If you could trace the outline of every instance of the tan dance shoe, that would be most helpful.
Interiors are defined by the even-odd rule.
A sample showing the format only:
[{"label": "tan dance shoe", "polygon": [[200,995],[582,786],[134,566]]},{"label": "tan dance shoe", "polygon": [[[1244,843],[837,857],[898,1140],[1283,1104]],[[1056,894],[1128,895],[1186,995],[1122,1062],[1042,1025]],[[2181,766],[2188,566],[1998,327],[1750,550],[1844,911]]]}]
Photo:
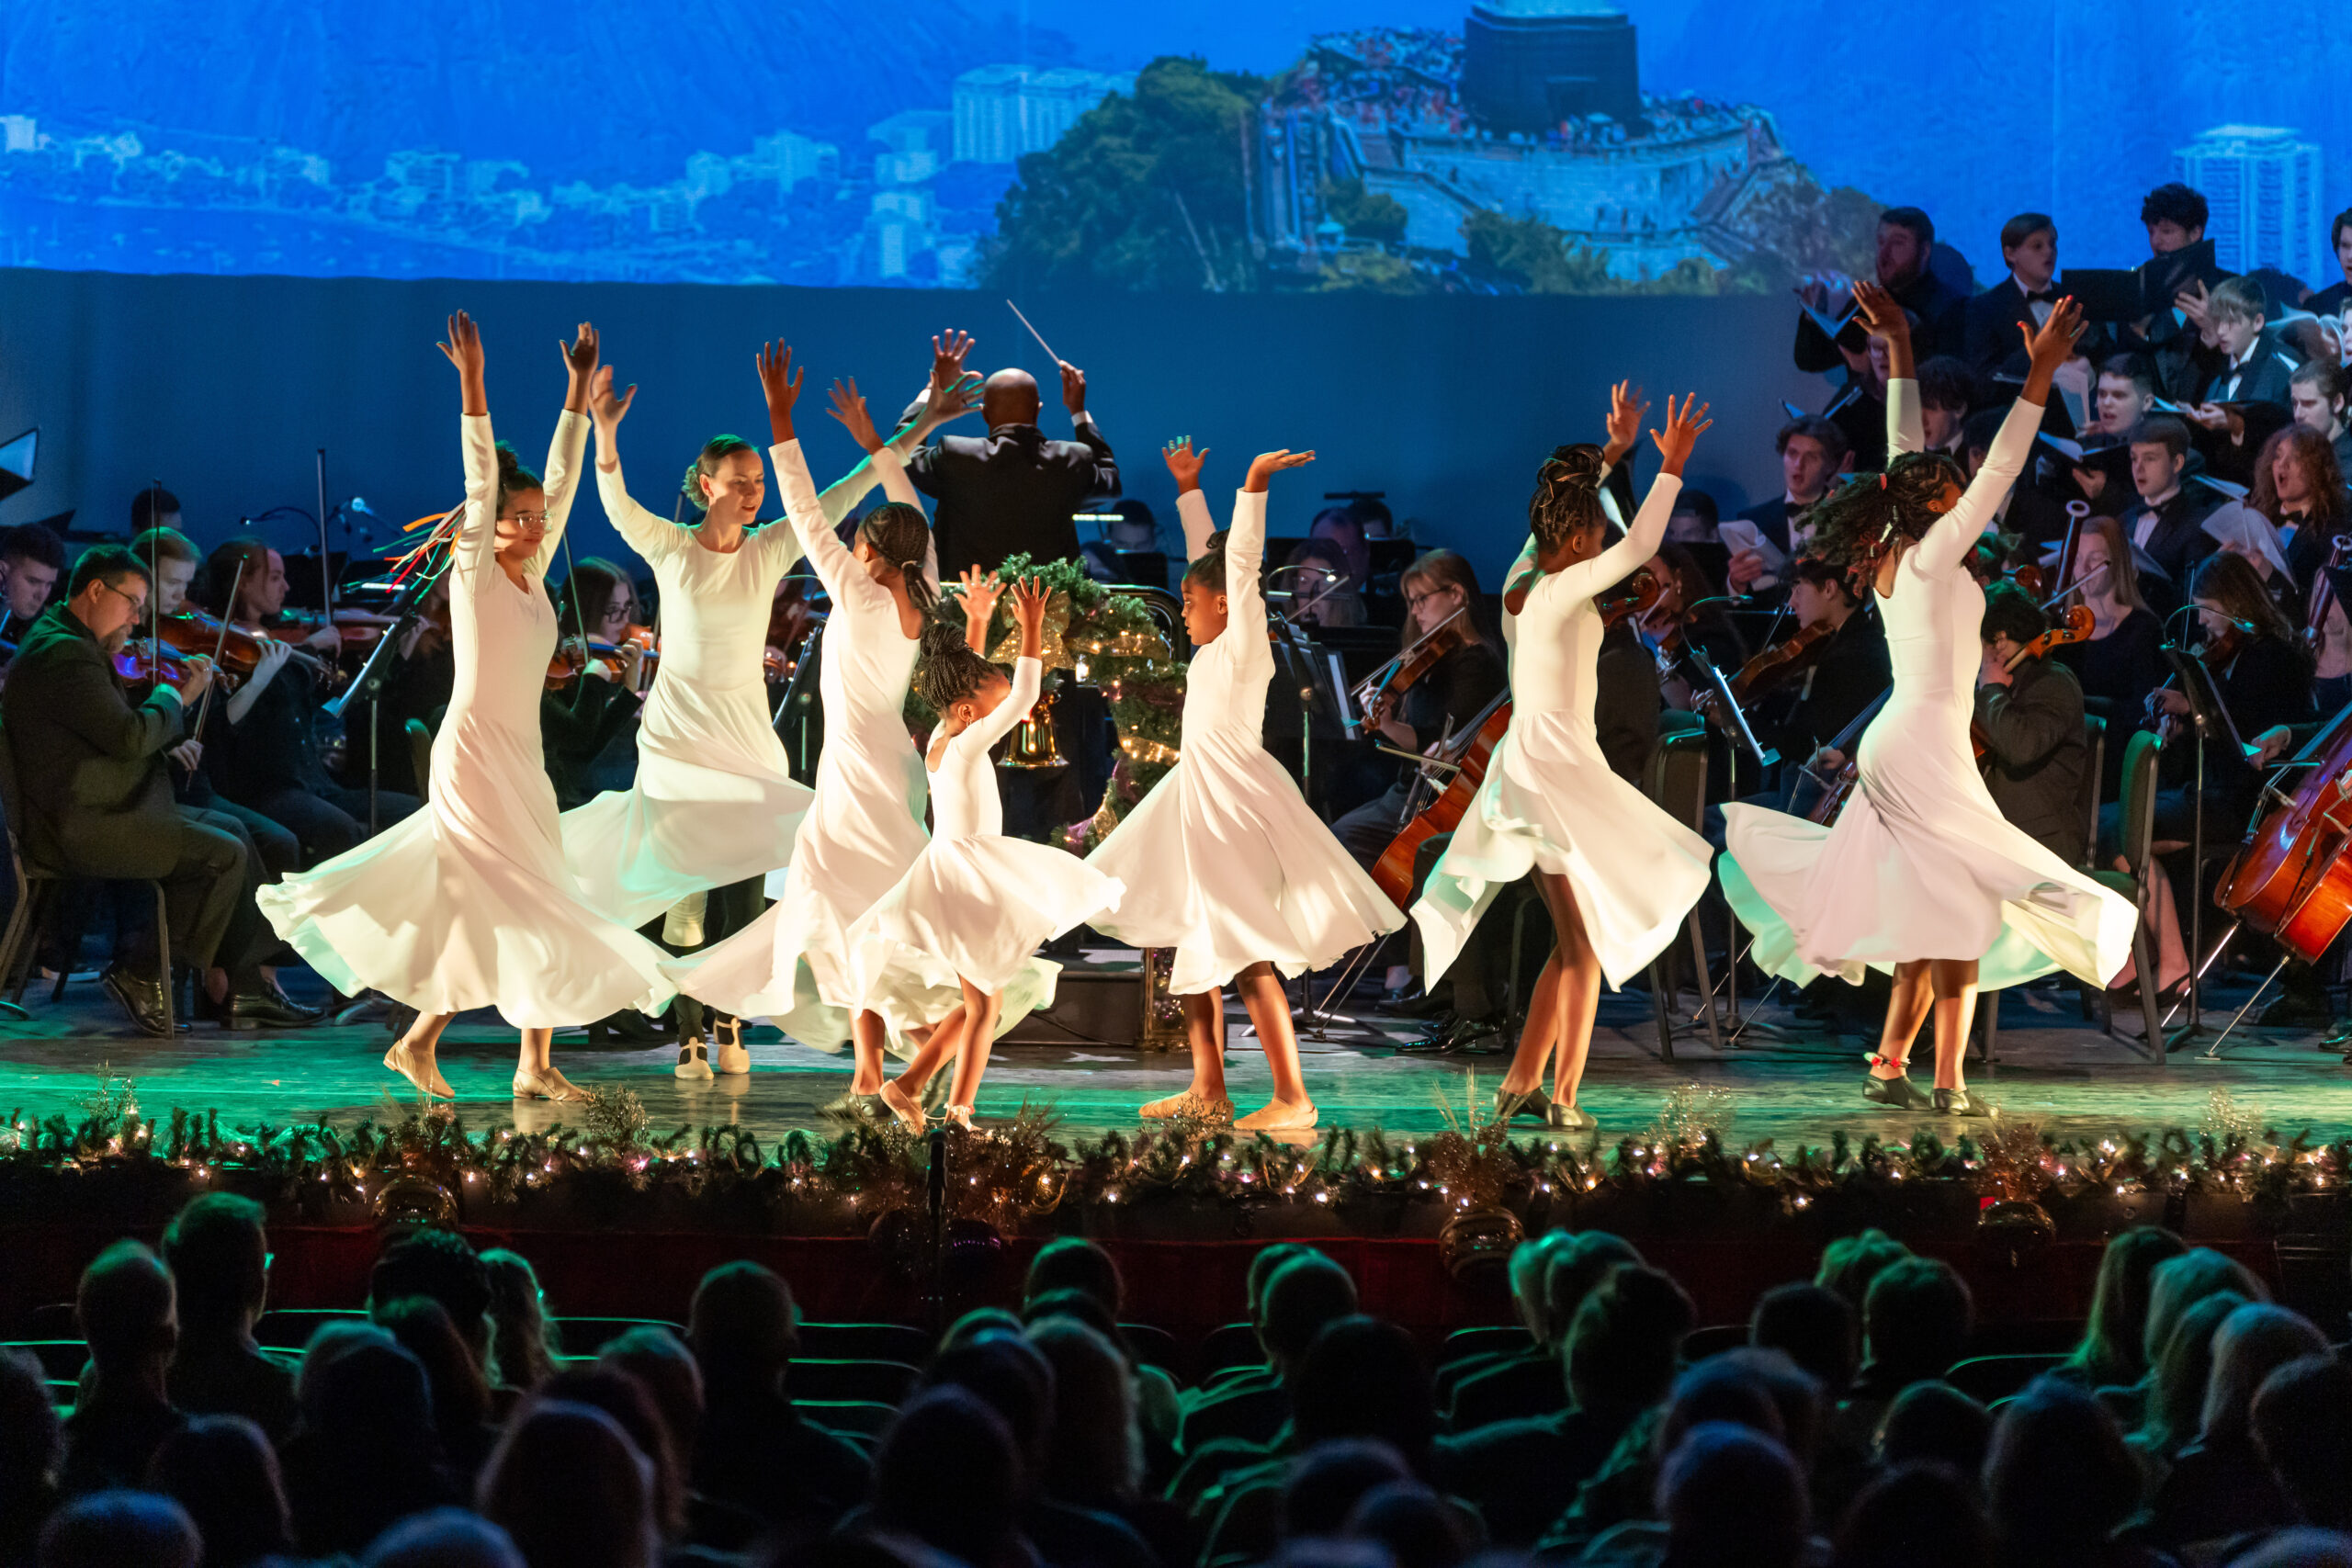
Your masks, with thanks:
[{"label": "tan dance shoe", "polygon": [[1236,1132],[1290,1132],[1308,1130],[1317,1126],[1319,1112],[1311,1103],[1301,1107],[1286,1106],[1276,1100],[1241,1118],[1233,1124]]},{"label": "tan dance shoe", "polygon": [[751,1070],[751,1060],[743,1040],[743,1026],[741,1019],[730,1019],[714,1028],[718,1049],[712,1065],[721,1076],[748,1076]]},{"label": "tan dance shoe", "polygon": [[877,1097],[906,1128],[919,1135],[926,1130],[927,1119],[922,1105],[894,1080],[886,1080]]},{"label": "tan dance shoe", "polygon": [[454,1090],[440,1072],[434,1058],[429,1055],[420,1056],[405,1044],[397,1043],[384,1055],[382,1066],[398,1074],[429,1098],[455,1100]]},{"label": "tan dance shoe", "polygon": [[581,1103],[588,1100],[586,1093],[571,1083],[559,1071],[551,1066],[541,1071],[526,1073],[518,1069],[512,1081],[514,1098],[520,1100],[546,1100],[560,1103]]},{"label": "tan dance shoe", "polygon": [[1137,1116],[1144,1120],[1193,1121],[1215,1125],[1231,1124],[1235,1118],[1237,1107],[1229,1097],[1210,1098],[1188,1089],[1182,1093],[1148,1102],[1138,1110]]}]

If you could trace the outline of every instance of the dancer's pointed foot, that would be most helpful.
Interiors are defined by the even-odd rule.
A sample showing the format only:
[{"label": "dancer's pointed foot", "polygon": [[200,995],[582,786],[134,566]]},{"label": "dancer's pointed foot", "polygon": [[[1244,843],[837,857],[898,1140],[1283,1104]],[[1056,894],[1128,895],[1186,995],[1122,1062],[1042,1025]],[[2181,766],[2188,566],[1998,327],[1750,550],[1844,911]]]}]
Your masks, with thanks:
[{"label": "dancer's pointed foot", "polygon": [[439,1071],[434,1054],[428,1051],[419,1052],[403,1041],[395,1043],[386,1054],[382,1060],[383,1066],[401,1075],[414,1087],[430,1098],[455,1100],[455,1091]]},{"label": "dancer's pointed foot", "polygon": [[1236,1132],[1283,1132],[1309,1130],[1317,1125],[1318,1115],[1317,1108],[1310,1102],[1292,1104],[1275,1100],[1234,1122]]},{"label": "dancer's pointed foot", "polygon": [[921,1104],[896,1081],[885,1081],[878,1097],[902,1124],[916,1134],[926,1131],[927,1119]]},{"label": "dancer's pointed foot", "polygon": [[718,1048],[713,1064],[718,1074],[726,1076],[747,1076],[751,1069],[751,1060],[743,1040],[743,1026],[741,1019],[731,1018],[719,1022],[714,1029]]},{"label": "dancer's pointed foot", "polygon": [[1235,1120],[1236,1108],[1232,1100],[1225,1095],[1206,1096],[1189,1089],[1182,1093],[1149,1102],[1138,1109],[1137,1115],[1142,1120],[1184,1120],[1214,1124],[1229,1124]]}]

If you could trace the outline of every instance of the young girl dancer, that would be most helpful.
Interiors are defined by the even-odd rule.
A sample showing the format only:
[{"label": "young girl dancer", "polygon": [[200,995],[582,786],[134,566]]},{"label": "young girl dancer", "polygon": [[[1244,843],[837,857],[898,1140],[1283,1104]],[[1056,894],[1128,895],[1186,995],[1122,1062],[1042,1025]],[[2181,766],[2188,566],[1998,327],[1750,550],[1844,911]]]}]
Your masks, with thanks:
[{"label": "young girl dancer", "polygon": [[419,1017],[383,1062],[431,1096],[454,1097],[435,1059],[439,1035],[458,1011],[492,1005],[524,1032],[513,1088],[516,1098],[580,1099],[579,1092],[550,1062],[551,1030],[633,1007],[656,1011],[673,992],[659,970],[662,951],[583,900],[565,864],[553,791],[540,757],[539,698],[560,629],[543,582],[573,499],[585,430],[581,416],[597,355],[597,333],[584,322],[566,356],[571,381],[542,482],[493,441],[487,408],[482,345],[475,324],[462,312],[449,319],[445,354],[460,373],[467,500],[456,521],[448,570],[456,680],[448,709],[433,745],[428,803],[402,822],[312,871],[260,890],[259,903],[281,937],[345,995],[376,988],[418,1010]]},{"label": "young girl dancer", "polygon": [[1241,1130],[1295,1130],[1314,1127],[1318,1114],[1304,1085],[1283,977],[1326,966],[1403,923],[1403,918],[1305,803],[1295,784],[1262,747],[1263,713],[1273,666],[1260,585],[1268,486],[1272,474],[1313,461],[1313,452],[1266,452],[1252,462],[1222,549],[1211,548],[1213,524],[1198,479],[1205,451],[1194,455],[1187,438],[1170,444],[1163,455],[1176,480],[1191,563],[1182,586],[1184,620],[1196,649],[1188,671],[1179,762],[1099,847],[1090,862],[1131,890],[1114,917],[1093,920],[1096,929],[1135,946],[1175,948],[1170,991],[1183,998],[1193,1077],[1185,1092],[1142,1106],[1141,1117],[1233,1121],[1224,1074],[1225,1032],[1221,987],[1236,982],[1273,1074],[1273,1100],[1235,1124]]},{"label": "young girl dancer", "polygon": [[[1521,1039],[1495,1101],[1498,1118],[1527,1114],[1562,1129],[1591,1128],[1596,1119],[1576,1103],[1603,979],[1617,987],[1657,955],[1709,883],[1710,846],[1613,773],[1598,742],[1594,721],[1597,661],[1605,628],[1593,599],[1654,557],[1672,514],[1686,458],[1711,421],[1691,394],[1678,411],[1669,397],[1664,432],[1652,431],[1662,468],[1624,537],[1604,548],[1603,449],[1588,444],[1558,447],[1543,466],[1530,506],[1531,541],[1505,578],[1506,638],[1511,649],[1513,714],[1476,795],[1414,907],[1430,977],[1442,976],[1499,888],[1531,873],[1555,927],[1555,947],[1534,984]],[[1643,412],[1622,383],[1612,391],[1611,440],[1630,445]],[[1553,1063],[1550,1096],[1540,1086],[1547,1058]]]},{"label": "young girl dancer", "polygon": [[[851,925],[894,886],[923,851],[927,777],[903,716],[925,625],[940,603],[935,548],[920,500],[893,450],[883,442],[854,382],[833,389],[834,414],[865,449],[890,499],[861,520],[854,552],[827,526],[809,526],[788,506],[801,546],[833,604],[822,637],[819,681],[826,729],[810,809],[801,821],[779,901],[737,935],[667,966],[684,991],[729,1015],[767,1017],[794,1039],[825,1049],[851,1038],[856,1063],[844,1110],[872,1102],[882,1088],[886,1025],[878,1013],[857,1008],[844,937]],[[794,471],[786,448],[796,441],[780,345],[771,345],[760,358],[777,472]],[[972,572],[964,599],[968,641],[980,651],[996,590]]]},{"label": "young girl dancer", "polygon": [[[652,565],[660,590],[664,657],[639,718],[638,772],[631,789],[607,793],[562,817],[566,855],[589,901],[624,922],[642,923],[693,892],[712,890],[704,926],[713,942],[750,924],[763,911],[764,875],[786,863],[813,792],[794,781],[767,707],[763,652],[776,584],[803,549],[801,524],[753,529],[765,489],[765,469],[757,448],[731,434],[712,439],[685,476],[686,497],[705,513],[699,525],[680,526],[638,505],[628,493],[617,454],[617,430],[634,400],[635,387],[616,393],[609,367],[596,377],[590,401],[598,434],[598,488],[607,515],[626,541]],[[738,1020],[722,1017],[718,1070],[736,1075],[750,1069]],[[712,1074],[699,1033],[682,1036],[676,1071],[681,1077],[707,1078]],[[801,378],[788,375],[788,351],[777,368],[776,396],[797,398]],[[843,511],[873,481],[832,490]],[[952,415],[952,406],[934,396],[933,423]],[[811,492],[807,527],[823,526]],[[914,440],[928,427],[919,423],[906,434]],[[796,443],[789,461],[806,467]]]},{"label": "young girl dancer", "polygon": [[1040,693],[1042,630],[1048,594],[1041,581],[1029,579],[1011,590],[1021,649],[1011,681],[969,646],[967,628],[943,617],[926,625],[913,688],[941,716],[927,756],[934,832],[905,874],[851,929],[847,940],[861,1001],[902,1032],[937,1024],[898,1077],[879,1090],[892,1112],[918,1133],[926,1125],[921,1098],[933,1074],[952,1056],[956,1064],[944,1117],[967,1129],[992,1040],[1005,1023],[1005,990],[1017,983],[1049,1002],[1058,966],[1032,955],[1038,945],[1117,906],[1121,884],[1061,851],[1002,835],[1002,809],[989,750],[1029,714]]},{"label": "young girl dancer", "polygon": [[[1890,466],[1883,475],[1854,478],[1815,508],[1815,550],[1828,561],[1854,568],[1878,592],[1893,660],[1894,692],[1858,745],[1859,785],[1831,828],[1738,803],[1726,807],[1725,897],[1757,938],[1752,953],[1760,968],[1800,983],[1826,972],[1858,983],[1866,965],[1893,973],[1894,989],[1864,1097],[1889,1107],[1970,1116],[1991,1114],[1965,1090],[1961,1071],[1977,988],[1999,988],[2062,968],[2103,987],[2127,964],[2137,911],[2005,820],[1975,768],[1968,730],[1980,658],[1984,594],[1966,568],[1966,556],[2025,465],[2056,369],[2067,359],[2082,324],[2079,306],[2062,299],[2038,332],[2021,325],[2031,364],[2024,389],[1967,490],[1950,459],[1925,451],[1907,328],[1899,306],[1872,284],[1856,289],[1871,331],[1888,348]],[[1905,1075],[1907,1054],[1932,1009],[1936,1087],[1923,1095]]]}]

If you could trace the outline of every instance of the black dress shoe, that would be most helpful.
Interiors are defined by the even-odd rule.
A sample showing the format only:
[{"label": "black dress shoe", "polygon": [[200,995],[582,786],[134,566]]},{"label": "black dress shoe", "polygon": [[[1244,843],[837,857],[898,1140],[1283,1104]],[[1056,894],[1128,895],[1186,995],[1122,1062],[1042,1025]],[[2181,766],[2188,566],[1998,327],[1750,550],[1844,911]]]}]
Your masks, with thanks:
[{"label": "black dress shoe", "polygon": [[1866,1100],[1900,1111],[1939,1111],[1939,1098],[1945,1091],[1939,1089],[1934,1099],[1923,1092],[1904,1074],[1887,1079],[1866,1074],[1863,1094]]},{"label": "black dress shoe", "polygon": [[107,967],[99,977],[100,986],[121,1008],[129,1022],[141,1032],[153,1037],[167,1037],[174,1033],[160,981],[138,975],[119,964]]},{"label": "black dress shoe", "polygon": [[261,984],[232,993],[220,1017],[221,1027],[235,1030],[300,1027],[318,1022],[324,1015],[322,1010],[307,1008],[296,1002],[276,985]]},{"label": "black dress shoe", "polygon": [[1400,1043],[1396,1048],[1399,1053],[1452,1055],[1470,1050],[1480,1039],[1491,1037],[1496,1043],[1480,1054],[1492,1054],[1500,1049],[1500,1021],[1494,1020],[1454,1019],[1430,1037]]}]

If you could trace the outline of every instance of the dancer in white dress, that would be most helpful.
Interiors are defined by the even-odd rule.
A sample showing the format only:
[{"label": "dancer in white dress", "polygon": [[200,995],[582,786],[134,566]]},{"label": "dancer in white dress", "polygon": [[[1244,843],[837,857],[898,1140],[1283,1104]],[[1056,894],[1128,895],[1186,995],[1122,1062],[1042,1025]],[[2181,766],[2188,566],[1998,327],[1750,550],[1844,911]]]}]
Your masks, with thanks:
[{"label": "dancer in white dress", "polygon": [[[880,1014],[858,1008],[844,937],[850,926],[899,882],[928,841],[923,821],[929,783],[903,713],[926,621],[939,604],[936,552],[920,500],[892,448],[883,442],[854,382],[833,388],[834,413],[868,453],[890,500],[861,519],[854,553],[829,526],[803,526],[804,511],[787,507],[808,557],[833,606],[821,636],[820,686],[826,728],[811,807],[801,822],[778,901],[734,937],[665,965],[683,991],[729,1014],[767,1017],[793,1039],[824,1050],[853,1040],[856,1065],[842,1111],[863,1111],[879,1101],[887,1027]],[[967,571],[963,598],[968,646],[981,651],[997,593],[994,580]],[[783,446],[791,439],[790,407],[771,405],[778,474],[790,474]],[[956,376],[970,341],[952,333],[940,353]]]},{"label": "dancer in white dress", "polygon": [[1117,907],[1122,884],[1059,850],[1006,836],[990,749],[1030,713],[1042,689],[1040,654],[1047,591],[1034,578],[1010,591],[1021,649],[1012,681],[968,645],[966,630],[941,617],[926,627],[913,688],[941,716],[928,753],[934,832],[908,871],[850,930],[847,940],[861,1004],[881,1014],[900,1033],[936,1024],[897,1080],[884,1084],[880,1094],[893,1113],[916,1132],[927,1124],[920,1100],[933,1073],[951,1057],[956,1065],[944,1116],[967,1129],[991,1043],[1003,1025],[1005,991],[1017,984],[1048,1002],[1058,966],[1033,955],[1037,945]]},{"label": "dancer in white dress", "polygon": [[260,890],[259,903],[280,936],[345,994],[375,988],[418,1010],[418,1019],[383,1061],[433,1096],[454,1095],[435,1062],[438,1037],[458,1011],[492,1005],[524,1032],[513,1089],[517,1098],[581,1099],[549,1057],[552,1027],[595,1020],[626,1007],[656,1011],[673,992],[660,970],[662,950],[582,899],[565,864],[552,786],[542,763],[539,716],[544,674],[558,642],[557,617],[543,583],[573,500],[585,434],[582,412],[597,355],[597,334],[585,322],[566,355],[571,383],[542,482],[494,445],[486,402],[483,352],[476,325],[462,312],[451,318],[443,351],[460,372],[467,493],[447,566],[456,676],[450,704],[433,744],[428,803],[399,825],[310,872]]},{"label": "dancer in white dress", "polygon": [[[1652,431],[1662,466],[1625,536],[1608,547],[1600,486],[1608,471],[1601,448],[1588,444],[1558,447],[1542,468],[1530,506],[1531,541],[1505,579],[1506,637],[1511,650],[1512,717],[1472,803],[1413,907],[1430,980],[1443,975],[1500,887],[1531,874],[1555,926],[1555,946],[1533,987],[1522,1035],[1495,1102],[1500,1119],[1526,1113],[1564,1129],[1591,1128],[1596,1120],[1575,1101],[1589,1052],[1602,980],[1617,987],[1656,958],[1709,884],[1710,846],[1615,773],[1600,747],[1594,721],[1598,659],[1605,629],[1595,598],[1654,558],[1670,519],[1687,457],[1711,420],[1691,394],[1678,411],[1669,397],[1665,431]],[[1621,383],[1612,392],[1611,439],[1630,444],[1645,406]],[[1551,1093],[1541,1087],[1547,1059],[1552,1065]]]},{"label": "dancer in white dress", "polygon": [[[1815,507],[1815,553],[1866,578],[1878,592],[1892,655],[1894,692],[1858,745],[1858,786],[1830,829],[1758,807],[1727,806],[1724,890],[1735,911],[1757,936],[1752,954],[1766,971],[1803,983],[1824,972],[1858,983],[1866,966],[1891,972],[1894,987],[1864,1097],[1894,1108],[1971,1116],[1991,1113],[1966,1092],[1961,1070],[1977,989],[2004,987],[2062,968],[2103,987],[2128,963],[2136,910],[2004,819],[1977,772],[1969,739],[1984,598],[1964,560],[2027,461],[2056,368],[2067,359],[2083,321],[2079,306],[2062,299],[2039,331],[2022,328],[2032,365],[2022,393],[1964,493],[1950,459],[1924,452],[1907,327],[1899,306],[1867,283],[1856,291],[1872,334],[1888,345],[1891,463],[1885,474],[1852,479]],[[1933,1096],[1922,1094],[1905,1075],[1908,1051],[1931,1010],[1936,1069]]]},{"label": "dancer in white dress", "polygon": [[[730,434],[713,439],[685,475],[689,500],[705,511],[697,526],[676,525],[637,504],[628,493],[617,454],[617,430],[634,400],[634,385],[617,393],[608,367],[596,376],[589,400],[598,434],[598,488],[605,513],[628,544],[652,565],[660,591],[663,660],[639,719],[639,770],[630,789],[605,793],[561,818],[566,856],[590,901],[624,922],[642,923],[691,894],[714,889],[706,924],[714,942],[745,927],[762,911],[765,874],[786,865],[813,792],[794,780],[768,710],[763,653],[775,586],[802,551],[801,526],[782,522],[753,530],[766,483],[758,449]],[[800,383],[785,351],[772,365],[763,354],[760,372],[771,400],[797,398]],[[708,1078],[712,1072],[699,1032],[683,1031],[676,1070],[681,1077]],[[749,1071],[739,1021],[725,1017],[718,1068],[731,1075]],[[862,464],[857,477],[827,491],[837,516],[867,491],[883,470]],[[913,441],[959,409],[936,396],[937,409],[900,435]],[[807,526],[826,526],[811,494]],[[796,442],[788,460],[806,468]]]},{"label": "dancer in white dress", "polygon": [[1182,586],[1184,623],[1194,645],[1182,718],[1181,761],[1098,847],[1090,863],[1130,889],[1114,916],[1093,921],[1097,930],[1136,947],[1174,948],[1170,991],[1182,998],[1193,1073],[1186,1091],[1141,1107],[1143,1118],[1232,1122],[1235,1107],[1225,1088],[1222,987],[1236,983],[1273,1073],[1273,1100],[1235,1124],[1243,1131],[1312,1128],[1318,1116],[1304,1083],[1283,978],[1325,966],[1403,924],[1403,918],[1304,801],[1295,784],[1262,747],[1263,713],[1274,669],[1260,587],[1268,483],[1274,473],[1313,461],[1313,452],[1266,452],[1252,462],[1222,549],[1211,548],[1213,524],[1198,481],[1203,459],[1184,438],[1163,451],[1177,481],[1191,563]]}]

